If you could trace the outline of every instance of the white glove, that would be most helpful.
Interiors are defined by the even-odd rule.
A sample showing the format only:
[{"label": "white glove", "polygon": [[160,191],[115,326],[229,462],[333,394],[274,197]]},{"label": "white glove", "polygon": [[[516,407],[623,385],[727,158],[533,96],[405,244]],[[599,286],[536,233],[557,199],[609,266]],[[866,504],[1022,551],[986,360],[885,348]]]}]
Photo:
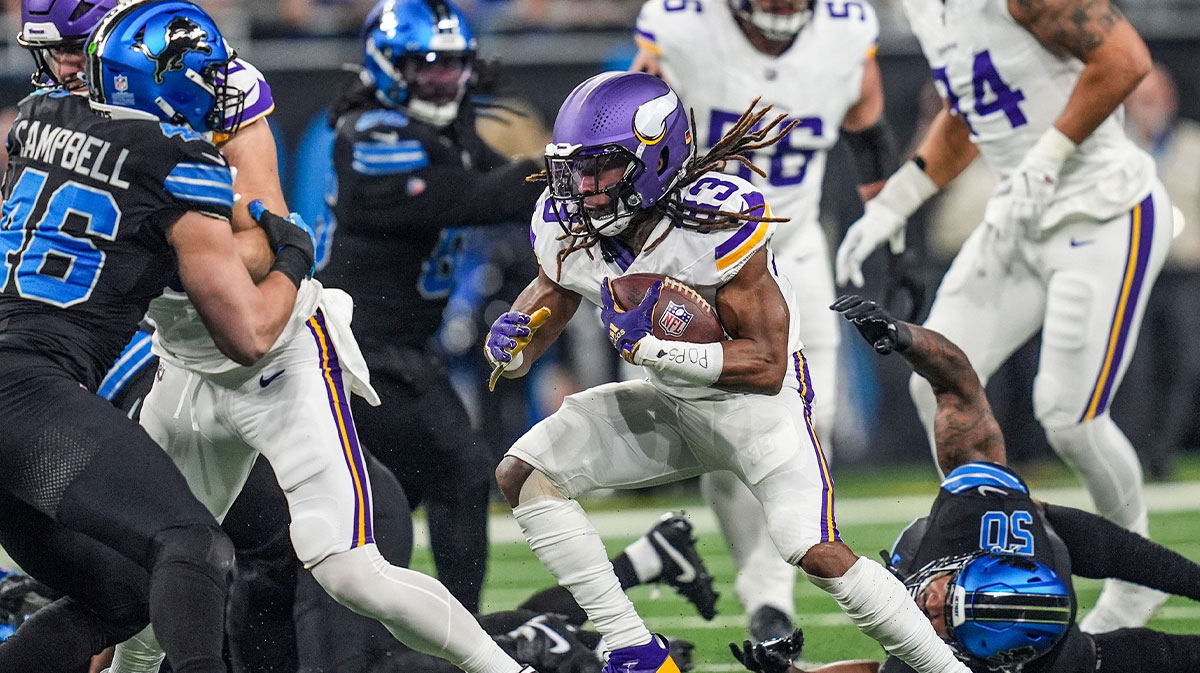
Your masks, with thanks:
[{"label": "white glove", "polygon": [[1041,218],[1054,198],[1063,164],[1076,148],[1076,144],[1055,127],[1050,127],[1028,152],[1009,177],[1004,190],[1009,201],[1007,217],[1009,226],[1024,233],[1027,238],[1036,239],[1040,233]]},{"label": "white glove", "polygon": [[858,288],[863,286],[862,263],[885,241],[890,241],[892,251],[897,254],[904,251],[905,226],[908,218],[929,198],[938,191],[937,184],[914,162],[908,162],[889,178],[880,193],[866,204],[864,215],[849,228],[836,253],[835,266],[837,285],[846,285],[848,281]]},{"label": "white glove", "polygon": [[862,263],[885,241],[889,241],[892,252],[898,254],[904,251],[907,218],[896,213],[887,206],[871,199],[866,205],[864,215],[851,225],[837,251],[835,264],[837,285],[845,286],[848,281],[856,287],[863,287]]}]

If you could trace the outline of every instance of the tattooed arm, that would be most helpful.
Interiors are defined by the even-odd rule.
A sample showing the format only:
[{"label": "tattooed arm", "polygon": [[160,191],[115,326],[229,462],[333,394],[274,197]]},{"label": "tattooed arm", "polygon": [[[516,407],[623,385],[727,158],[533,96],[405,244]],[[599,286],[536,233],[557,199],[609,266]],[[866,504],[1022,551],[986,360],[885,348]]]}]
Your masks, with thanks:
[{"label": "tattooed arm", "polygon": [[947,474],[957,467],[970,462],[984,461],[1005,464],[1006,456],[1002,433],[994,417],[983,388],[966,355],[954,344],[938,332],[909,324],[908,328],[912,336],[912,345],[900,352],[917,373],[931,383],[937,402],[934,430],[937,460],[942,471]]},{"label": "tattooed arm", "polygon": [[899,352],[917,373],[930,382],[936,398],[935,437],[937,460],[943,472],[948,473],[965,463],[980,461],[1005,464],[1005,449],[1001,432],[992,412],[983,388],[966,355],[944,336],[934,331],[898,320],[876,303],[855,295],[843,295],[830,307],[851,322],[869,344],[881,355]]},{"label": "tattooed arm", "polygon": [[1085,66],[1065,107],[1054,126],[1075,143],[1081,143],[1101,124],[1134,89],[1151,68],[1149,51],[1140,37],[1121,12],[1107,0],[1007,0],[1009,12],[1015,20],[1036,36],[1047,49],[1060,57],[1072,56],[1084,62]]}]

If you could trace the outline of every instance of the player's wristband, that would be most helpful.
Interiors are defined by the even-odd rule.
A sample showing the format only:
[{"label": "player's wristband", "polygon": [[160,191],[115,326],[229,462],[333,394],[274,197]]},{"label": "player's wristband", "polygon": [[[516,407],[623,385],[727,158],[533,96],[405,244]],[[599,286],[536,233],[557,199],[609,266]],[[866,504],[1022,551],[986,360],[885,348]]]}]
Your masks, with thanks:
[{"label": "player's wristband", "polygon": [[907,162],[889,178],[877,196],[867,202],[887,209],[903,219],[907,219],[920,208],[922,204],[939,191],[938,187],[925,171],[914,161]]},{"label": "player's wristband", "polygon": [[312,263],[312,258],[303,251],[290,245],[286,245],[275,252],[275,261],[271,268],[272,271],[279,271],[289,278],[298,289],[300,284],[308,274]]},{"label": "player's wristband", "polygon": [[1030,152],[1041,156],[1053,163],[1056,168],[1061,168],[1069,156],[1074,153],[1078,145],[1056,127],[1051,126],[1039,139]]},{"label": "player's wristband", "polygon": [[851,150],[851,154],[855,164],[859,185],[868,185],[886,179],[897,167],[901,160],[894,135],[889,124],[882,116],[875,124],[860,131],[843,131],[842,134]]},{"label": "player's wristband", "polygon": [[637,342],[633,357],[633,364],[645,366],[662,374],[670,375],[697,386],[711,386],[719,379],[723,368],[723,348],[720,342],[704,344],[662,340],[652,335],[648,335]]}]

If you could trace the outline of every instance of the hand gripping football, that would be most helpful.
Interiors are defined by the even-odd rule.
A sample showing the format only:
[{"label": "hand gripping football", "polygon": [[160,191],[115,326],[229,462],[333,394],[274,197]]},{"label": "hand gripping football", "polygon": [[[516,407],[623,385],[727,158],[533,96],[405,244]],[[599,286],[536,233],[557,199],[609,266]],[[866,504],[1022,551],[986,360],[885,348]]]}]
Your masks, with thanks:
[{"label": "hand gripping football", "polygon": [[622,310],[628,310],[638,305],[651,285],[661,280],[663,284],[652,315],[654,336],[663,340],[699,343],[711,343],[723,340],[725,336],[720,320],[712,306],[694,289],[678,280],[664,275],[649,273],[638,273],[611,279],[611,286],[615,305]]}]

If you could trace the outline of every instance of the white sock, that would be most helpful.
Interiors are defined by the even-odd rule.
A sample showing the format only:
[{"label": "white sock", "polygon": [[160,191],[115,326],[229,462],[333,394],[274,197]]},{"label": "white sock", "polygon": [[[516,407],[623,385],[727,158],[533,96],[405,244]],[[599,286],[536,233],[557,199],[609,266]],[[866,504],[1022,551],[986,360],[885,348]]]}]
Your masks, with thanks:
[{"label": "white sock", "polygon": [[152,627],[148,626],[145,629],[125,642],[116,646],[113,661],[110,669],[110,673],[158,673],[165,656],[153,632]]},{"label": "white sock", "polygon": [[327,557],[311,569],[314,577],[328,593],[340,603],[359,614],[378,620],[396,638],[412,649],[444,659],[469,673],[519,673],[523,667],[502,651],[472,616],[438,580],[415,571],[390,565],[379,553],[375,545],[371,544]]},{"label": "white sock", "polygon": [[807,575],[812,584],[830,594],[860,630],[878,642],[891,654],[898,657],[919,673],[969,673],[969,669],[955,658],[948,645],[937,635],[928,619],[910,598],[904,585],[882,566],[862,556],[841,578],[823,578]]},{"label": "white sock", "polygon": [[635,573],[640,583],[652,582],[661,575],[663,567],[660,555],[646,536],[642,536],[626,547],[623,552],[629,559]]},{"label": "white sock", "polygon": [[610,648],[617,649],[649,643],[652,636],[620,586],[598,532],[577,502],[542,495],[521,504],[512,510],[531,548],[545,566],[572,595],[591,620]]}]

